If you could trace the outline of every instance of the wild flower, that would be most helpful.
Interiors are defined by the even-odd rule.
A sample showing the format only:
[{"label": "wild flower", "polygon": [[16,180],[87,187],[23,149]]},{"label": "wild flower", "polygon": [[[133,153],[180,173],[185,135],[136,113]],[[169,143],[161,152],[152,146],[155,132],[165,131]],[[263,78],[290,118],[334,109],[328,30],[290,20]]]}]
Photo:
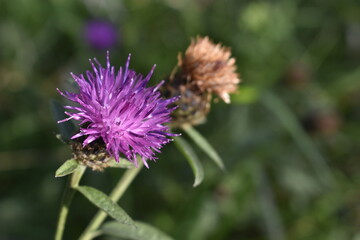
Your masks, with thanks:
[{"label": "wild flower", "polygon": [[96,59],[90,60],[92,71],[86,71],[85,77],[83,74],[77,75],[71,73],[71,75],[79,87],[79,93],[74,93],[58,90],[61,95],[73,102],[77,103],[77,106],[64,106],[73,112],[64,112],[70,117],[60,121],[59,123],[73,119],[79,121],[80,131],[70,139],[81,139],[83,148],[84,147],[96,141],[103,144],[110,156],[114,157],[118,162],[122,153],[129,161],[137,165],[137,160],[136,155],[140,156],[145,166],[148,167],[147,160],[153,160],[157,159],[154,155],[167,143],[171,141],[171,136],[178,136],[170,132],[169,126],[165,123],[169,123],[171,119],[170,114],[177,106],[169,108],[169,105],[178,100],[178,97],[173,97],[169,99],[163,99],[160,95],[159,88],[163,83],[163,81],[154,87],[146,87],[154,71],[155,65],[146,77],[144,77],[133,70],[129,69],[130,59],[130,54],[124,68],[120,67],[118,71],[115,71],[115,67],[110,64],[109,54],[108,52],[106,65],[104,68]]}]

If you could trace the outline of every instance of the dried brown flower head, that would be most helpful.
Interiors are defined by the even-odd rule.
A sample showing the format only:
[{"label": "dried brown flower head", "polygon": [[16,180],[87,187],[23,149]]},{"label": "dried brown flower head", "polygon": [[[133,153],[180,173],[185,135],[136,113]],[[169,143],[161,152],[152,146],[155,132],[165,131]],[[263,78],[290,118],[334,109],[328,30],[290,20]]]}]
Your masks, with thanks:
[{"label": "dried brown flower head", "polygon": [[192,88],[190,84],[187,83],[186,79],[184,79],[182,74],[172,74],[164,85],[162,89],[163,94],[167,97],[180,96],[182,97],[175,103],[178,107],[172,114],[173,120],[171,124],[173,128],[174,127],[185,125],[185,124],[196,125],[203,123],[210,109],[211,93],[207,92],[200,92]]},{"label": "dried brown flower head", "polygon": [[240,81],[239,76],[235,71],[236,71],[235,59],[231,57],[231,53],[230,49],[219,44],[215,44],[207,37],[197,37],[194,41],[194,38],[183,56],[179,54],[179,60],[178,64],[192,88],[196,88],[201,92],[207,92],[214,93],[217,95],[227,103],[230,103],[229,93],[234,93],[237,89],[237,85]]},{"label": "dried brown flower head", "polygon": [[179,107],[172,113],[173,119],[171,126],[176,127],[188,124],[195,125],[203,123],[210,109],[212,93],[216,94],[227,103],[230,103],[229,93],[234,93],[237,89],[237,84],[241,81],[236,72],[235,59],[231,57],[230,49],[214,43],[207,37],[197,37],[194,41],[194,38],[183,56],[179,53],[178,58],[178,63],[172,73],[168,78],[161,90],[166,98],[177,96],[182,96],[176,103]]}]

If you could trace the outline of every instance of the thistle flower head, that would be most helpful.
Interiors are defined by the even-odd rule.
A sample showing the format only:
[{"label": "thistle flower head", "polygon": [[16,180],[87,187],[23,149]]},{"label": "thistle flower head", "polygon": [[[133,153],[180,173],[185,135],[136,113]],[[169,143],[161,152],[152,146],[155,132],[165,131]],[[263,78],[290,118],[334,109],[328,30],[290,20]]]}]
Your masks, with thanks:
[{"label": "thistle flower head", "polygon": [[147,160],[155,160],[155,152],[160,152],[161,147],[165,144],[172,140],[167,137],[177,135],[169,132],[169,127],[164,124],[170,122],[170,114],[176,107],[168,108],[168,105],[176,101],[177,97],[166,99],[161,98],[158,90],[163,82],[154,87],[146,87],[147,84],[154,71],[154,66],[146,77],[144,77],[129,68],[130,58],[130,54],[126,63],[125,68],[120,67],[119,71],[115,71],[115,67],[111,66],[108,52],[106,67],[104,67],[95,59],[90,61],[92,67],[92,71],[86,71],[85,77],[83,74],[79,75],[71,74],[75,81],[79,87],[79,93],[73,93],[57,90],[66,98],[78,104],[78,106],[64,106],[73,112],[64,112],[70,117],[59,122],[67,121],[73,119],[80,121],[80,132],[73,136],[72,139],[78,138],[83,139],[83,147],[99,139],[104,142],[107,152],[118,161],[121,153],[130,161],[137,165],[136,155],[141,156],[143,162],[148,168]]},{"label": "thistle flower head", "polygon": [[208,37],[199,37],[195,40],[192,40],[184,55],[178,54],[178,63],[171,74],[168,76],[166,84],[161,89],[164,95],[168,97],[181,96],[181,98],[175,103],[180,107],[172,113],[173,117],[172,126],[176,127],[186,125],[197,125],[203,123],[206,119],[206,115],[210,112],[212,93],[216,94],[227,103],[230,103],[229,93],[234,93],[237,89],[237,85],[240,81],[238,74],[236,72],[235,59],[231,57],[231,53],[229,49],[218,44],[214,44]]},{"label": "thistle flower head", "polygon": [[200,90],[202,92],[210,92],[216,94],[228,104],[230,101],[229,93],[234,93],[237,89],[237,85],[240,81],[239,77],[236,71],[235,59],[231,57],[231,52],[229,48],[224,47],[219,44],[215,44],[207,37],[198,37],[192,41],[190,45],[187,49],[183,57],[179,54],[179,68],[180,66],[184,75],[189,79],[189,83]]},{"label": "thistle flower head", "polygon": [[84,30],[84,36],[86,41],[89,45],[91,47],[98,50],[107,49],[114,47],[118,41],[117,30],[114,25],[113,26],[110,22],[103,20],[91,20],[86,23]]},{"label": "thistle flower head", "polygon": [[161,89],[164,96],[168,97],[177,96],[182,96],[176,103],[178,107],[172,114],[173,120],[171,123],[171,127],[177,127],[185,125],[197,125],[203,123],[206,119],[206,115],[210,112],[211,92],[201,92],[199,91],[189,84],[182,74],[171,74],[168,78],[166,82]]}]

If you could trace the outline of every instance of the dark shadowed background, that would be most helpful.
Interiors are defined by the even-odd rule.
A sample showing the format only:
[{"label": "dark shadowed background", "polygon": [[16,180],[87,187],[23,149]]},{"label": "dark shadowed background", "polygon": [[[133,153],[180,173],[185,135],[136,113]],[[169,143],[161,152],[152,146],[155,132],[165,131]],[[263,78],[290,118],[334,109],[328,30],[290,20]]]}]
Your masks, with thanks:
[{"label": "dark shadowed background", "polygon": [[[0,240],[52,239],[54,232],[65,178],[54,179],[54,172],[71,154],[70,149],[55,138],[58,128],[51,115],[50,102],[52,98],[65,103],[55,89],[69,87],[70,72],[81,73],[90,68],[89,58],[96,57],[104,64],[106,51],[110,49],[112,62],[116,66],[124,65],[128,53],[132,53],[131,67],[144,75],[157,63],[153,84],[165,78],[177,63],[177,54],[188,46],[191,37],[208,35],[215,41],[231,47],[243,80],[238,94],[232,95],[232,104],[214,103],[207,122],[196,128],[208,139],[223,158],[227,171],[222,171],[199,150],[199,155],[205,167],[205,180],[198,188],[192,188],[193,175],[187,162],[172,144],[167,145],[156,163],[150,163],[150,169],[144,169],[120,202],[123,207],[134,219],[144,221],[156,226],[176,239],[209,240],[265,239],[274,240],[290,239],[295,240],[360,240],[360,126],[360,3],[356,0],[294,0],[290,1],[188,0],[132,0],[122,1],[102,0],[52,0],[48,1],[32,0],[0,1]],[[97,209],[78,193],[73,201],[64,239],[76,239]],[[109,192],[124,171],[117,169],[109,169],[102,173],[88,171],[82,181]]]}]

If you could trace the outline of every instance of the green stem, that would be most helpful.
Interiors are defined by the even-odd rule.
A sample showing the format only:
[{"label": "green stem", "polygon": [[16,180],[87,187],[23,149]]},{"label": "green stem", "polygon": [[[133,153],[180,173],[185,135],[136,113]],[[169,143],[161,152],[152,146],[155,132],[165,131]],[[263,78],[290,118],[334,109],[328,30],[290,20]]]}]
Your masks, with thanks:
[{"label": "green stem", "polygon": [[80,180],[84,173],[86,169],[86,167],[84,166],[80,166],[71,176],[68,180],[66,188],[65,187],[63,198],[59,215],[58,222],[55,235],[55,240],[62,240],[66,221],[69,210],[70,205],[72,201],[75,192],[75,188],[79,185]]},{"label": "green stem", "polygon": [[[136,168],[128,169],[121,178],[109,196],[112,201],[116,203],[122,196],[128,187],[140,171],[143,166],[143,165],[142,161],[138,161],[140,162],[138,167]],[[95,237],[94,234],[97,229],[98,229],[105,219],[106,219],[107,215],[104,211],[100,210],[99,210],[93,218],[89,224],[80,237],[79,240],[89,240]]]}]

